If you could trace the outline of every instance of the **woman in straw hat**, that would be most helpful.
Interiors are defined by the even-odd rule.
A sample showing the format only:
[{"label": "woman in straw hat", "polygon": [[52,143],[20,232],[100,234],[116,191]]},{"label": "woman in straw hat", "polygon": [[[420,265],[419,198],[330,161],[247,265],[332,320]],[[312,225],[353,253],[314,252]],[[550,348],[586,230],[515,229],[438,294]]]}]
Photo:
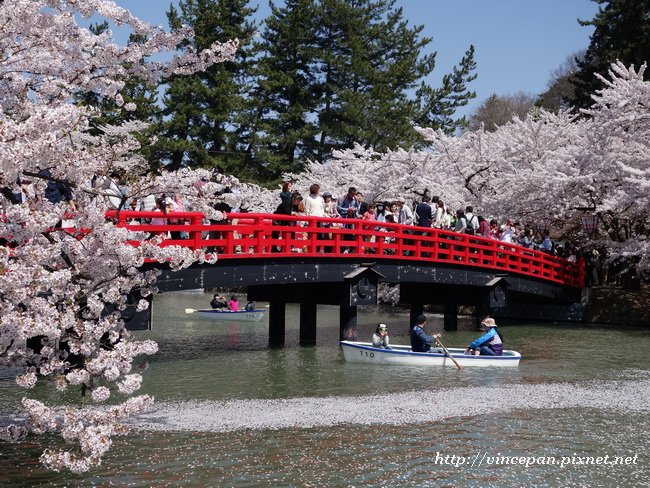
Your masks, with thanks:
[{"label": "woman in straw hat", "polygon": [[503,351],[503,337],[498,330],[494,318],[487,317],[481,323],[485,332],[482,336],[470,343],[464,354],[501,356]]}]

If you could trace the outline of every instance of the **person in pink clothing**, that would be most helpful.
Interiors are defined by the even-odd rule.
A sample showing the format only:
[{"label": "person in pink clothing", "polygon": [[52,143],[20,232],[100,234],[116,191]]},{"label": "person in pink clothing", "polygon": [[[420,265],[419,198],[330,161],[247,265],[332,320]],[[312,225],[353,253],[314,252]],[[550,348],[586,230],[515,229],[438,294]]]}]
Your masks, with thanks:
[{"label": "person in pink clothing", "polygon": [[236,296],[233,295],[230,300],[228,304],[229,309],[231,312],[235,312],[239,311],[239,302]]},{"label": "person in pink clothing", "polygon": [[376,206],[374,203],[370,203],[372,204],[368,205],[368,210],[363,214],[362,218],[365,220],[376,220]]}]

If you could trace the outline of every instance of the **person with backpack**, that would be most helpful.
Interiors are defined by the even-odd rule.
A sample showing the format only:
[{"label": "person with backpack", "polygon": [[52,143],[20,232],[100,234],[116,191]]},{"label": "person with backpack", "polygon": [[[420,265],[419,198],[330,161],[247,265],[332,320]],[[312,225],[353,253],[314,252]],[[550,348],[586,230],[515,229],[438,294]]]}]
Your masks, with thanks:
[{"label": "person with backpack", "polygon": [[478,217],[473,214],[473,206],[467,206],[465,212],[465,216],[466,224],[465,233],[475,235],[479,229],[479,225]]}]

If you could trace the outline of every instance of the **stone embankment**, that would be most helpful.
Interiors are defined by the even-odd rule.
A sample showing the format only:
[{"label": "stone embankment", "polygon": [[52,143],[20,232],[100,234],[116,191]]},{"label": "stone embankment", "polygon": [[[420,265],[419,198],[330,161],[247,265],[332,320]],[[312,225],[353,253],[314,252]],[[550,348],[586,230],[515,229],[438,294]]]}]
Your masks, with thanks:
[{"label": "stone embankment", "polygon": [[650,328],[650,284],[642,284],[640,290],[632,291],[626,290],[619,286],[606,285],[593,287],[587,304],[584,311],[583,319],[585,323],[597,325],[614,325],[618,326]]}]

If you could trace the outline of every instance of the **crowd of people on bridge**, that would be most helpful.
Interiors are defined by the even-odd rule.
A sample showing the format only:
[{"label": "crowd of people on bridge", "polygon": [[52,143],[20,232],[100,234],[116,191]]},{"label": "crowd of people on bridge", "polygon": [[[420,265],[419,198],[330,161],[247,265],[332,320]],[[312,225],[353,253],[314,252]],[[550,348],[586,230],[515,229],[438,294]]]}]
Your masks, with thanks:
[{"label": "crowd of people on bridge", "polygon": [[[510,217],[501,222],[494,218],[489,218],[475,211],[471,204],[453,211],[440,197],[424,193],[418,202],[407,202],[403,196],[367,202],[363,194],[352,186],[343,195],[335,195],[326,191],[322,193],[319,184],[311,184],[309,194],[304,196],[293,188],[293,181],[285,181],[282,185],[279,204],[274,213],[282,215],[309,216],[349,219],[358,219],[378,223],[378,228],[383,222],[414,226],[413,233],[425,227],[484,237],[537,250],[573,261],[585,259],[589,268],[601,267],[607,262],[605,253],[601,251],[597,259],[591,252],[582,255],[576,245],[570,242],[562,244],[552,242],[547,228],[522,225]],[[160,212],[161,217],[148,219],[131,219],[130,224],[146,223],[156,225],[186,223],[182,220],[166,217],[166,213],[187,211],[183,198],[179,195],[149,195],[139,199],[127,199],[116,175],[103,174],[95,176],[91,186],[103,192],[109,209],[126,208],[132,210]],[[73,190],[55,179],[48,179],[51,175],[48,170],[42,170],[43,176],[48,182],[42,197],[54,203],[67,202],[72,213],[76,210]],[[32,182],[27,180],[18,180],[14,197],[19,202],[35,198]],[[246,208],[233,209],[221,197],[232,190],[226,188],[217,194],[215,209],[224,212],[236,211],[245,212]],[[167,236],[173,239],[188,239],[189,233],[176,229]],[[214,230],[207,238],[219,239],[222,235]],[[63,219],[61,226],[74,225]],[[214,225],[226,223],[222,221],[209,221]]]},{"label": "crowd of people on bridge", "polygon": [[497,219],[484,217],[475,212],[472,205],[454,211],[446,205],[440,197],[425,193],[419,202],[407,203],[406,199],[400,196],[390,199],[385,199],[374,202],[367,202],[362,193],[354,187],[350,187],[346,193],[335,197],[329,192],[322,193],[319,184],[312,184],[309,189],[309,195],[303,197],[298,191],[292,189],[292,181],[284,181],[280,195],[280,203],[275,211],[276,214],[351,219],[359,219],[380,223],[384,222],[408,225],[417,228],[432,228],[485,237],[507,243],[517,244],[527,248],[537,250],[576,262],[579,256],[578,249],[575,244],[568,242],[564,245],[554,243],[550,237],[549,230],[522,225],[510,217],[500,224]]}]

